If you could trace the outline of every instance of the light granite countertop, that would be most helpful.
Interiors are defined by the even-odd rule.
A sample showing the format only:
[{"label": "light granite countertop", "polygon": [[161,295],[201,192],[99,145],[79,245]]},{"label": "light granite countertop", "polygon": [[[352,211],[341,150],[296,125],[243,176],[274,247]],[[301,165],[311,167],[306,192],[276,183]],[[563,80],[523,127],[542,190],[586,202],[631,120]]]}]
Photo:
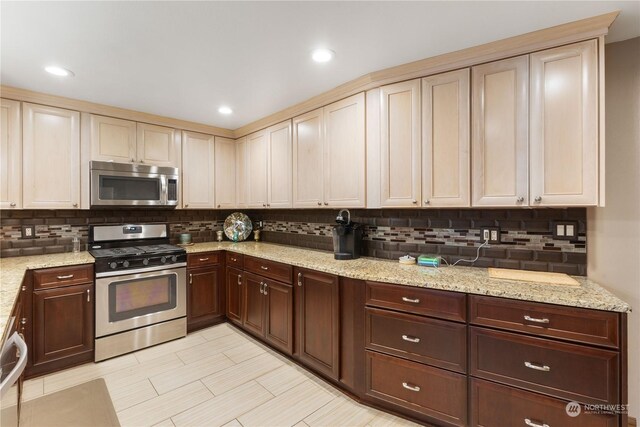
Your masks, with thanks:
[{"label": "light granite countertop", "polygon": [[[490,278],[487,269],[464,266],[432,268],[413,265],[402,265],[395,261],[366,258],[344,261],[335,260],[332,253],[296,247],[265,243],[247,242],[234,243],[226,241],[222,242],[199,243],[185,248],[188,253],[194,253],[221,250],[225,250],[355,279],[367,280],[482,295],[487,295],[529,301],[617,312],[631,312],[631,307],[598,284],[584,277],[573,276],[581,285],[577,287],[533,283]],[[3,332],[3,341],[8,319],[14,305],[22,279],[26,270],[88,263],[93,263],[95,259],[87,252],[0,259],[0,328]]]}]

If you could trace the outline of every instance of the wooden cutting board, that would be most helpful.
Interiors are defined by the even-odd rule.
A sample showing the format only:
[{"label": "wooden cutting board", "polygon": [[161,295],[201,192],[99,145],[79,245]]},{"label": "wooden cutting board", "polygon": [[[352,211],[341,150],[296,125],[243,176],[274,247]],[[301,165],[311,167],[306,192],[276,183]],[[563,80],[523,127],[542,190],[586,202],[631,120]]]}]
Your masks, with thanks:
[{"label": "wooden cutting board", "polygon": [[492,268],[488,268],[488,272],[490,277],[498,279],[502,279],[532,282],[555,285],[570,286],[577,287],[581,285],[578,281],[564,273],[540,272],[519,270]]}]

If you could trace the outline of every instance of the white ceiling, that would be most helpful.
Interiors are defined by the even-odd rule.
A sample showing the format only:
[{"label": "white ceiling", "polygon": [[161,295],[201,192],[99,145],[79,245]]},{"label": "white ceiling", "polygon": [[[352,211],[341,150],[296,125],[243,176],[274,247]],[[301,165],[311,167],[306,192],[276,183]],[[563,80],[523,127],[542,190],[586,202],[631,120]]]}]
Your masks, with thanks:
[{"label": "white ceiling", "polygon": [[[2,84],[223,127],[234,129],[323,92],[366,73],[392,66],[616,10],[623,10],[612,27],[606,42],[625,40],[640,35],[640,1],[468,2],[161,2],[20,2],[2,1],[0,5],[1,33],[0,78]],[[309,52],[316,47],[328,47],[336,52],[335,60],[325,64],[312,63]],[[44,73],[43,66],[56,63],[75,72],[74,78],[60,78]],[[216,109],[223,104],[235,109],[231,116],[221,116]]]}]

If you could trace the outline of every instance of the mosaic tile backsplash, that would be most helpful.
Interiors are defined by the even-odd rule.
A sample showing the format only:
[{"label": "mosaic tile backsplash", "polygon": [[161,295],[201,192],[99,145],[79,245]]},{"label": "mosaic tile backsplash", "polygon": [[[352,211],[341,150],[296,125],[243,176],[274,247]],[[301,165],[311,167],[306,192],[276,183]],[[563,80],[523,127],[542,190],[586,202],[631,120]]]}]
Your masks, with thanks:
[{"label": "mosaic tile backsplash", "polygon": [[[517,268],[530,270],[564,272],[569,274],[586,275],[586,210],[579,208],[566,209],[514,209],[416,210],[412,209],[368,210],[352,210],[352,220],[364,224],[364,250],[366,256],[393,259],[403,255],[438,254],[449,262],[475,258],[480,241],[480,227],[492,226],[501,228],[501,243],[483,247],[474,266],[485,267]],[[172,242],[177,242],[179,233],[191,233],[194,242],[215,241],[215,231],[222,229],[223,220],[233,211],[195,210],[125,210],[59,211],[43,210],[0,211],[0,253],[2,257],[43,254],[72,251],[72,238],[78,236],[85,245],[90,224],[110,223],[169,222]],[[262,241],[333,251],[331,236],[337,210],[244,210],[255,222],[263,221]],[[574,240],[554,239],[551,230],[556,220],[575,221],[578,225],[578,237]],[[36,239],[21,238],[23,225],[35,225]]]}]

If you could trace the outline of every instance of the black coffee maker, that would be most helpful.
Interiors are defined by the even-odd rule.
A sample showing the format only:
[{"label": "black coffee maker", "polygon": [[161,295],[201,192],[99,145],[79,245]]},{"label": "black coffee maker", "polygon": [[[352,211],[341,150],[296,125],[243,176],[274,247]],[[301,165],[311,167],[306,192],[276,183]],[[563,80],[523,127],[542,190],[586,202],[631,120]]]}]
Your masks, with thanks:
[{"label": "black coffee maker", "polygon": [[[339,260],[347,260],[360,258],[361,246],[363,232],[362,225],[351,222],[350,213],[347,209],[343,209],[339,213],[336,219],[338,225],[334,226],[333,233],[334,259]],[[347,215],[346,220],[344,215],[345,211]]]}]

